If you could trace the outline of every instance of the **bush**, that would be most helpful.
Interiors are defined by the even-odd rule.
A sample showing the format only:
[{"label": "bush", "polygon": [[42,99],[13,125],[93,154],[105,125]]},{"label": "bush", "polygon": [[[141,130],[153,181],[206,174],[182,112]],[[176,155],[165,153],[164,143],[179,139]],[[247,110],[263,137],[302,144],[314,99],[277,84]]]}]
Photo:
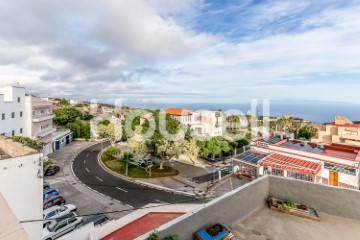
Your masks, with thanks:
[{"label": "bush", "polygon": [[10,138],[12,139],[12,140],[20,143],[28,147],[32,148],[36,150],[38,150],[42,149],[42,146],[34,140],[30,138],[27,137],[15,136]]},{"label": "bush", "polygon": [[294,202],[288,198],[285,198],[284,203],[283,201],[284,205],[285,205],[289,207],[295,208],[296,206]]}]

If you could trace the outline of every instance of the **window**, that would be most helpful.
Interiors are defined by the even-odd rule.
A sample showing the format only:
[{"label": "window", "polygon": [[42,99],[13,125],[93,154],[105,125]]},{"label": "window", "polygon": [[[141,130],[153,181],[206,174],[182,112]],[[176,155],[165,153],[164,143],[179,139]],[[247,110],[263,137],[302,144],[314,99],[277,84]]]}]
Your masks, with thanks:
[{"label": "window", "polygon": [[17,99],[18,103],[20,103],[21,99],[19,96]]},{"label": "window", "polygon": [[3,113],[2,116],[2,120],[5,120],[5,113]]},{"label": "window", "polygon": [[20,128],[20,132],[22,135],[23,132],[23,128]]},{"label": "window", "polygon": [[12,136],[15,136],[15,130],[12,130]]},{"label": "window", "polygon": [[55,216],[55,213],[57,212],[53,211],[49,213],[48,212],[47,218],[49,218]]},{"label": "window", "polygon": [[12,112],[11,115],[12,118],[15,118],[15,112]]},{"label": "window", "polygon": [[76,217],[73,217],[68,220],[68,224],[70,224],[76,221],[77,220]]},{"label": "window", "polygon": [[67,220],[63,220],[65,221],[60,222],[57,227],[55,231],[59,230],[61,228],[65,227],[67,224]]},{"label": "window", "polygon": [[23,113],[24,112],[20,111],[20,117],[23,117]]},{"label": "window", "polygon": [[292,171],[288,171],[288,177],[301,180],[313,182],[314,180],[312,175],[308,174],[303,174],[298,172]]},{"label": "window", "polygon": [[271,170],[271,174],[274,175],[279,176],[283,176],[283,171],[280,169],[272,168]]}]

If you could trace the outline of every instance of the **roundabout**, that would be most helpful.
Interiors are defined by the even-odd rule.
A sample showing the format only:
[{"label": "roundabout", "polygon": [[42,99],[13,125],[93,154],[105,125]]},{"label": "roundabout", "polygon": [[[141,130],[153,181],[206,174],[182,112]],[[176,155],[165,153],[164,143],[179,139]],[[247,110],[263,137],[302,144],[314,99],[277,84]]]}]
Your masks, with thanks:
[{"label": "roundabout", "polygon": [[119,201],[123,204],[136,208],[138,208],[150,203],[156,203],[160,202],[165,203],[174,203],[189,202],[194,203],[198,200],[191,196],[187,196],[154,188],[129,181],[108,172],[98,163],[98,156],[102,149],[110,145],[108,141],[104,143],[100,143],[89,147],[80,153],[74,158],[72,168],[75,175],[79,180],[88,187],[97,192]]}]

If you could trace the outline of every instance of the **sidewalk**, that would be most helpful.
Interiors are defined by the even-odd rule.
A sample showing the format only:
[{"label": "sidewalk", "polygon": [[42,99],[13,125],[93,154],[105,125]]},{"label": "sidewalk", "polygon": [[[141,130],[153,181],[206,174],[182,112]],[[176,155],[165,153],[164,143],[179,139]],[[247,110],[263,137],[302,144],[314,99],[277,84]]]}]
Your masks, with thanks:
[{"label": "sidewalk", "polygon": [[[180,172],[179,175],[170,177],[152,178],[142,178],[137,180],[148,183],[176,190],[190,193],[194,193],[198,196],[199,188],[199,184],[192,181],[193,178],[202,175],[206,174],[211,172],[211,168],[207,168],[199,167],[194,166],[175,161],[175,162],[171,163],[165,162],[164,166],[172,167],[176,169]],[[202,190],[205,191],[207,186]]]}]

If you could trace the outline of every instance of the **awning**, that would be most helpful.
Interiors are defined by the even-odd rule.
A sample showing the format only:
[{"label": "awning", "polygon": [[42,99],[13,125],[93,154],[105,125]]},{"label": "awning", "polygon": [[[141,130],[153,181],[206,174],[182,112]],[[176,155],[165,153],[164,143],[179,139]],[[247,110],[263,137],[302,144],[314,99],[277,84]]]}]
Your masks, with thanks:
[{"label": "awning", "polygon": [[261,160],[258,164],[264,167],[270,167],[284,170],[293,171],[294,171],[305,174],[316,174],[320,172],[321,170],[321,164],[296,158],[275,153],[268,156]]}]

